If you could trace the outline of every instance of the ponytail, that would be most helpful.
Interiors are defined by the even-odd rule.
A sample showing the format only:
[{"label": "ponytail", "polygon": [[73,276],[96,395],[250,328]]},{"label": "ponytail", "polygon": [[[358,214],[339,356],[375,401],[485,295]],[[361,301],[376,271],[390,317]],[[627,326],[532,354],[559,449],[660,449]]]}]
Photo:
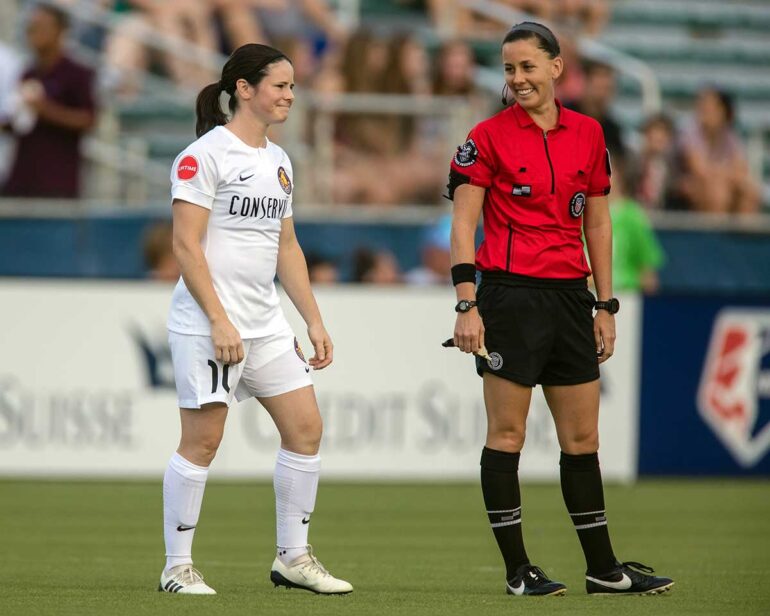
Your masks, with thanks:
[{"label": "ponytail", "polygon": [[203,88],[198,95],[196,103],[196,136],[200,137],[215,127],[226,124],[227,118],[222,109],[220,104],[221,82],[215,82]]}]

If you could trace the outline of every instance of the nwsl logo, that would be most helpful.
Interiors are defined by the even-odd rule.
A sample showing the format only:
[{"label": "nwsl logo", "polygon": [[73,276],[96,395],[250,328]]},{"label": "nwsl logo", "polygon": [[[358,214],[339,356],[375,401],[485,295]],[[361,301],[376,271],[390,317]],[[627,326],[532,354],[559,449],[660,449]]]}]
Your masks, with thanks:
[{"label": "nwsl logo", "polygon": [[717,314],[698,393],[698,407],[700,415],[739,463],[746,468],[753,466],[770,451],[770,357],[770,310],[726,309]]}]

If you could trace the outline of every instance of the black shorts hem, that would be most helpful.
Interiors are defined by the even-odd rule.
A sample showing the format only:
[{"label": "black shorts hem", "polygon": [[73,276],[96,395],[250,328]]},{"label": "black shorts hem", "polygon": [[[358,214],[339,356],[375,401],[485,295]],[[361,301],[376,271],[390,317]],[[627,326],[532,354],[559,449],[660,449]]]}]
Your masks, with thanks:
[{"label": "black shorts hem", "polygon": [[523,386],[534,388],[537,384],[535,380],[530,378],[526,378],[519,375],[507,373],[503,373],[492,370],[486,366],[485,360],[483,365],[477,365],[476,371],[479,376],[483,378],[484,371],[490,374]]},{"label": "black shorts hem", "polygon": [[600,373],[597,371],[589,375],[585,375],[580,377],[576,377],[561,379],[553,379],[546,381],[538,381],[543,386],[561,386],[576,385],[591,382],[600,378]]}]

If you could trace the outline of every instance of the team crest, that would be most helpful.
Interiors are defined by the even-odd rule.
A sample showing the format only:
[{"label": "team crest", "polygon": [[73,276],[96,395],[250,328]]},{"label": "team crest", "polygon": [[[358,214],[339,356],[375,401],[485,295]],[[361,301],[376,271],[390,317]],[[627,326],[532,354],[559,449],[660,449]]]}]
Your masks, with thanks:
[{"label": "team crest", "polygon": [[461,167],[465,167],[475,164],[478,155],[478,151],[475,143],[472,139],[468,139],[464,144],[458,147],[454,159],[455,164]]},{"label": "team crest", "polygon": [[580,218],[584,212],[586,201],[586,197],[585,193],[581,192],[576,192],[570,200],[569,205],[569,209],[570,215],[574,218]]},{"label": "team crest", "polygon": [[290,179],[284,168],[280,166],[277,173],[278,179],[281,187],[286,194],[290,195],[292,191],[292,184]]},{"label": "team crest", "polygon": [[301,361],[306,362],[304,355],[298,341],[296,337],[294,339],[294,349],[296,353],[301,360]]},{"label": "team crest", "polygon": [[487,363],[490,369],[496,371],[502,367],[503,363],[503,359],[501,355],[497,352],[489,353],[489,359],[487,359]]},{"label": "team crest", "polygon": [[698,410],[703,419],[739,464],[747,468],[754,466],[770,451],[770,338],[770,310],[752,309],[725,309],[718,314],[714,324],[697,397]]}]

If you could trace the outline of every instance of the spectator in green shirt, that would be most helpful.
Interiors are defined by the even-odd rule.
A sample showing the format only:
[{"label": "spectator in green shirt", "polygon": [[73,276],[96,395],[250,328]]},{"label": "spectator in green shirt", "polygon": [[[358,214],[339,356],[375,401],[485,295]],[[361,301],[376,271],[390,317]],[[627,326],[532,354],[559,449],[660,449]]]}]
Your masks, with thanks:
[{"label": "spectator in green shirt", "polygon": [[612,178],[612,189],[609,197],[613,234],[613,286],[618,291],[640,291],[646,294],[654,294],[659,287],[658,271],[665,262],[665,255],[656,237],[647,214],[641,204],[628,195],[633,194],[633,178],[627,170],[629,166],[622,159],[615,164],[616,168]]}]

